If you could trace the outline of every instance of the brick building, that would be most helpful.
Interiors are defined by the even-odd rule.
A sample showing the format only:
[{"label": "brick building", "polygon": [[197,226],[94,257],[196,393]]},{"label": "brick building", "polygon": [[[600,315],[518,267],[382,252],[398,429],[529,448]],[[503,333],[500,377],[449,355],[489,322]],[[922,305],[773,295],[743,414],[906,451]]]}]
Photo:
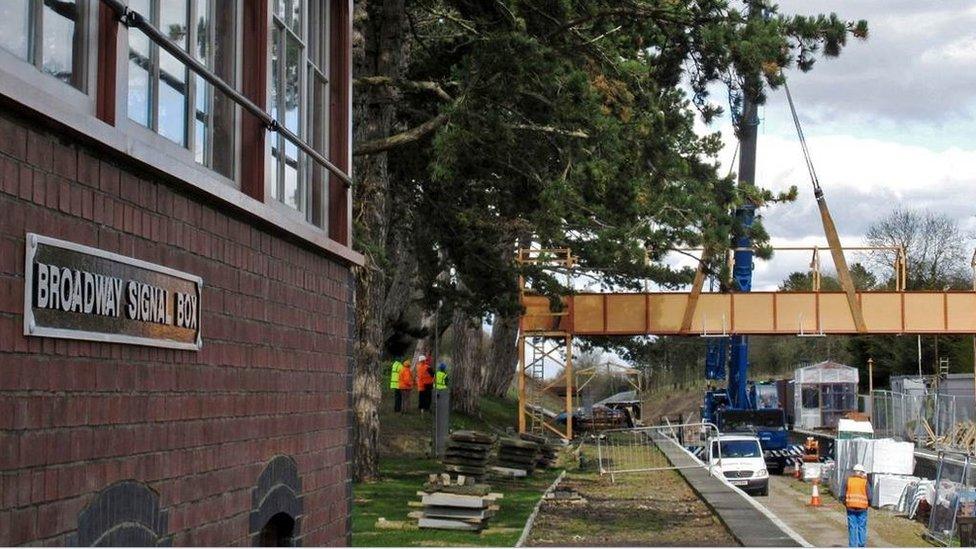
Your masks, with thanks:
[{"label": "brick building", "polygon": [[350,248],[351,0],[4,0],[0,5],[0,545],[343,545],[349,542],[353,280],[350,269],[363,259]]}]

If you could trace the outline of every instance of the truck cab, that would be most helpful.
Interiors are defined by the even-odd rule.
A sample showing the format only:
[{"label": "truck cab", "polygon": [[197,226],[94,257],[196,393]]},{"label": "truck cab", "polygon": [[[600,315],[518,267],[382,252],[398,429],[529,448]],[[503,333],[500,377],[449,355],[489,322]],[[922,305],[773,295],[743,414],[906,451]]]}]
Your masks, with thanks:
[{"label": "truck cab", "polygon": [[768,494],[769,477],[763,453],[762,446],[758,437],[747,435],[722,435],[709,438],[706,451],[708,463],[714,475],[723,477],[730,483],[753,495],[764,496]]},{"label": "truck cab", "polygon": [[768,464],[768,469],[776,474],[781,474],[786,464],[786,451],[789,447],[789,435],[784,414],[782,409],[739,410],[725,409],[718,414],[718,427],[720,432],[724,434],[739,434],[755,436],[760,440],[764,451],[764,456]]}]

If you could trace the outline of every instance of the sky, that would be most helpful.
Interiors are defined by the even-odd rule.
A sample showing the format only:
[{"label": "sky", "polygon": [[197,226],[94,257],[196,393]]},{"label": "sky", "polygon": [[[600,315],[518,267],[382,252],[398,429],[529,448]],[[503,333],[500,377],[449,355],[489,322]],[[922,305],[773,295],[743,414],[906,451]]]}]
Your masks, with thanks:
[{"label": "sky", "polygon": [[[957,221],[964,231],[976,233],[976,32],[976,2],[956,0],[779,0],[780,13],[810,14],[835,12],[844,20],[868,19],[870,37],[866,41],[851,38],[839,58],[819,58],[811,72],[789,71],[787,76],[820,181],[844,245],[862,244],[865,230],[874,221],[897,207],[942,211]],[[774,245],[812,245],[826,242],[784,91],[772,91],[760,114],[757,168],[757,184],[777,191],[796,185],[800,191],[797,202],[769,207],[760,211]],[[806,270],[810,260],[808,252],[780,252],[769,262],[757,261],[753,284],[756,290],[773,290],[791,271]],[[707,129],[722,131],[727,146],[719,158],[728,166],[736,145],[727,115]],[[821,259],[825,269],[832,269],[828,253]],[[848,262],[866,259],[862,256],[850,255]],[[725,103],[724,95],[715,95],[714,100]]]}]

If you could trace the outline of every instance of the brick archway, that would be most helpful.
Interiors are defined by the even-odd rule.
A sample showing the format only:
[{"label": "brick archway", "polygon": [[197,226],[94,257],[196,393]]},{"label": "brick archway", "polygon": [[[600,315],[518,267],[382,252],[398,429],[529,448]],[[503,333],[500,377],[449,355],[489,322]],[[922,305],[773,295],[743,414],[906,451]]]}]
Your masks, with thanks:
[{"label": "brick archway", "polygon": [[160,508],[158,494],[143,483],[132,480],[125,480],[113,484],[100,491],[97,495],[78,515],[78,526],[73,545],[89,547],[96,546],[168,546],[171,540],[166,534],[168,520],[167,513]]},{"label": "brick archway", "polygon": [[300,546],[301,522],[303,515],[303,503],[301,483],[296,462],[289,456],[276,456],[268,464],[262,472],[252,493],[252,509],[250,517],[250,538],[253,546]]}]

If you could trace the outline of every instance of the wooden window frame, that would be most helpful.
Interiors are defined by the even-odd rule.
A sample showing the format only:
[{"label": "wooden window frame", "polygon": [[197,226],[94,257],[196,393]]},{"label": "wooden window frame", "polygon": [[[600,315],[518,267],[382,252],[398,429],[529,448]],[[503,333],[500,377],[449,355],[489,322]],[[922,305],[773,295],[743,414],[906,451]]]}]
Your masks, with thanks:
[{"label": "wooden window frame", "polygon": [[[127,84],[128,44],[127,34],[113,11],[99,0],[90,0],[86,94],[35,68],[32,64],[8,52],[0,50],[0,95],[21,112],[41,121],[46,125],[82,138],[144,165],[164,176],[289,234],[349,265],[363,265],[364,257],[351,248],[351,192],[340,179],[330,173],[328,183],[328,216],[325,228],[319,228],[302,218],[284,214],[267,201],[264,148],[268,131],[258,119],[238,107],[238,153],[236,165],[240,186],[195,161],[193,152],[129,120],[126,111]],[[330,0],[329,41],[329,121],[328,158],[348,175],[351,165],[351,60],[352,0]],[[268,41],[242,41],[237,68],[242,93],[258,105],[266,104]],[[244,36],[267,36],[270,20],[268,0],[245,0],[237,25]]]}]

